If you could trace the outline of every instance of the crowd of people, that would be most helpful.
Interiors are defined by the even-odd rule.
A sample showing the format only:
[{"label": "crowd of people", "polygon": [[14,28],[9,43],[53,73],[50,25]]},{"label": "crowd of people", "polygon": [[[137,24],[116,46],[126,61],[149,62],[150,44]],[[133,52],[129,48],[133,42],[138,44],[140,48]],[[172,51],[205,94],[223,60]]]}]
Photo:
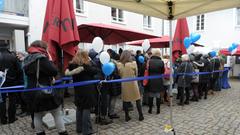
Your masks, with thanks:
[{"label": "crowd of people", "polygon": [[[209,91],[221,91],[221,72],[212,72],[223,69],[224,60],[218,56],[212,57],[209,55],[198,54],[182,55],[176,61],[173,68],[170,67],[170,59],[169,55],[162,56],[160,50],[150,50],[144,54],[140,51],[137,51],[136,54],[132,51],[120,49],[119,54],[109,48],[107,51],[116,68],[112,74],[106,77],[101,70],[102,65],[99,59],[99,54],[92,49],[88,51],[80,49],[69,63],[68,67],[65,71],[65,76],[72,76],[72,82],[78,82],[87,81],[100,79],[101,81],[105,79],[110,80],[124,78],[131,78],[148,75],[150,76],[154,75],[169,74],[171,70],[175,73],[173,87],[176,87],[178,91],[177,95],[178,105],[188,105],[190,101],[197,102],[202,98],[207,99]],[[102,125],[107,125],[113,123],[113,119],[117,119],[121,116],[115,112],[115,105],[118,97],[121,97],[126,122],[130,121],[131,117],[129,113],[133,108],[132,102],[136,102],[136,107],[139,115],[138,120],[143,122],[144,116],[142,109],[142,105],[148,105],[148,113],[153,114],[154,99],[156,98],[156,114],[160,114],[160,104],[165,103],[169,104],[169,88],[171,84],[169,75],[162,78],[148,80],[125,82],[93,84],[74,87],[74,103],[76,107],[76,132],[85,135],[89,135],[95,133],[91,121],[91,113],[95,113],[95,123]],[[59,73],[50,56],[47,50],[47,43],[39,40],[33,42],[27,50],[28,54],[20,53],[12,53],[7,48],[7,44],[0,44],[0,72],[8,68],[6,79],[2,87],[6,87],[24,84],[25,88],[32,88],[49,86],[53,85]],[[31,126],[35,131],[37,135],[45,135],[42,119],[45,114],[49,112],[53,115],[59,135],[67,135],[68,133],[64,125],[63,118],[63,105],[64,97],[62,91],[53,89],[42,89],[44,90],[16,93],[0,93],[0,120],[1,124],[9,124],[17,121],[16,112],[16,105],[19,104],[21,108],[21,112],[20,116],[31,116],[32,120]],[[185,74],[188,73],[197,73],[199,72],[211,72],[208,74]],[[145,57],[144,62],[139,61],[140,56]]]}]

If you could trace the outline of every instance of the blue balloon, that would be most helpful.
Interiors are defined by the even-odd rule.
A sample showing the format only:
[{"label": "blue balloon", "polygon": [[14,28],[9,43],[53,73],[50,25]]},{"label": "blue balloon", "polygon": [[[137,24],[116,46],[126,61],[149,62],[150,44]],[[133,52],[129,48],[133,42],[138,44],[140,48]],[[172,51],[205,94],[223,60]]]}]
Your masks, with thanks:
[{"label": "blue balloon", "polygon": [[234,50],[233,46],[230,46],[228,49],[229,52],[232,52]]},{"label": "blue balloon", "polygon": [[103,64],[102,69],[102,70],[106,77],[107,76],[108,76],[112,74],[115,69],[115,67],[114,63],[110,62],[108,63]]},{"label": "blue balloon", "polygon": [[215,57],[217,55],[216,51],[212,51],[211,53],[210,51],[210,56],[213,57]]},{"label": "blue balloon", "polygon": [[138,61],[143,64],[145,59],[143,56],[138,56]]},{"label": "blue balloon", "polygon": [[187,50],[190,46],[191,44],[191,39],[189,37],[185,37],[184,40],[184,45]]},{"label": "blue balloon", "polygon": [[236,43],[232,43],[233,50],[237,48],[238,46],[238,44]]},{"label": "blue balloon", "polygon": [[197,33],[192,33],[190,36],[190,38],[192,42],[193,43],[194,43],[200,39],[201,37],[201,35]]}]

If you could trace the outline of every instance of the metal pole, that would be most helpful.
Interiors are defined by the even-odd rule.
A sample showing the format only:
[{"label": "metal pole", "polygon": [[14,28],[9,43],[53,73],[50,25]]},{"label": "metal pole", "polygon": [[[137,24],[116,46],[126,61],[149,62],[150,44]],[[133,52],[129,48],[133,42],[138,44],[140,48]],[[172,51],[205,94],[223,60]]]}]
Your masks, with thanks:
[{"label": "metal pole", "polygon": [[169,90],[170,100],[170,124],[174,130],[173,125],[173,117],[172,104],[173,96],[172,92],[173,78],[173,74],[172,76],[173,72],[172,70],[173,68],[173,64],[172,57],[173,59],[172,52],[173,41],[172,34],[172,20],[169,20],[169,33],[170,39],[169,43],[170,51],[170,70],[171,68],[170,73],[170,86]]}]

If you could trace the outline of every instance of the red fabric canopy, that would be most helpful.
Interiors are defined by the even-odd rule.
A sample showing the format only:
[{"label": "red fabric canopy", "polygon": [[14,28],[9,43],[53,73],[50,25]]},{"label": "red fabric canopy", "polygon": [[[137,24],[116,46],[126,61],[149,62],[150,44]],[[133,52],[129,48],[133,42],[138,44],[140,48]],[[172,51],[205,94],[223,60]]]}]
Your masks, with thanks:
[{"label": "red fabric canopy", "polygon": [[[221,55],[222,54],[228,56],[232,55],[231,53],[231,51],[230,53],[226,47],[225,49],[223,49],[219,51]],[[233,55],[238,56],[240,56],[240,47],[238,47],[237,50],[237,52],[233,54]]]},{"label": "red fabric canopy", "polygon": [[[164,37],[157,38],[153,38],[149,39],[150,44],[152,48],[167,48],[169,47],[169,43],[170,39],[169,36],[162,36]],[[138,40],[136,41],[128,42],[125,44],[129,45],[132,45],[141,46],[144,41],[145,40]]]},{"label": "red fabric canopy", "polygon": [[189,31],[187,22],[186,18],[182,18],[184,19],[178,19],[173,40],[173,46],[172,50],[173,58],[173,62],[175,62],[175,60],[179,57],[180,53],[183,54],[187,54],[186,49],[184,45],[184,38],[189,36]]},{"label": "red fabric canopy", "polygon": [[61,69],[62,68],[60,56],[58,55],[57,48],[59,47],[63,50],[64,68],[64,70],[67,66],[69,61],[75,54],[78,48],[76,45],[79,43],[79,35],[77,30],[77,26],[75,16],[73,5],[73,1],[71,0],[48,0],[45,17],[43,31],[42,40],[48,42],[48,49],[53,59],[54,63],[58,65]]},{"label": "red fabric canopy", "polygon": [[110,25],[99,23],[90,23],[88,24],[83,24],[78,26],[78,30],[80,35],[80,42],[82,42],[91,43],[95,37],[101,37],[105,45],[106,44],[115,44],[122,43],[135,40],[145,39],[152,38],[156,38],[157,36],[147,34],[124,28],[122,28],[118,26]]}]

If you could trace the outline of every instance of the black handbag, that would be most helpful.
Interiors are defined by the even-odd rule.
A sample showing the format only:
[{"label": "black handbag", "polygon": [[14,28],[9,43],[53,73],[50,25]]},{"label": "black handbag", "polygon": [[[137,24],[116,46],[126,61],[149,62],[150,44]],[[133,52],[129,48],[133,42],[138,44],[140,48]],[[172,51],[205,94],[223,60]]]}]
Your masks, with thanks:
[{"label": "black handbag", "polygon": [[[52,88],[48,89],[45,89],[39,90],[35,93],[37,93],[36,97],[42,99],[46,99],[54,97],[54,92]],[[42,88],[49,87],[48,85],[40,84],[39,81],[39,77],[40,65],[40,61],[38,58],[37,63],[37,69],[36,76],[37,82],[36,87]]]}]

